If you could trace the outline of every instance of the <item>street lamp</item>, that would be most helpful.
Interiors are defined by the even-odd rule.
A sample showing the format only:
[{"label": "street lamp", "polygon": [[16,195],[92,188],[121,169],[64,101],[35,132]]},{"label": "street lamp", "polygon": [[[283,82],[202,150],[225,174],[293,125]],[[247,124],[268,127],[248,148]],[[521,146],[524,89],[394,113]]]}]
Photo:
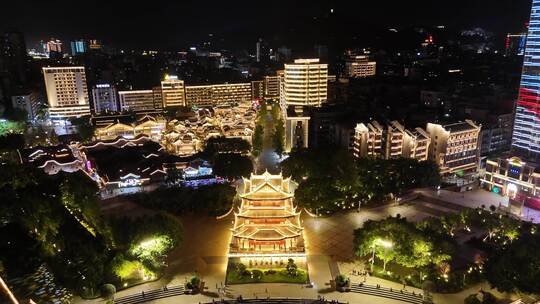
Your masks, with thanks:
[{"label": "street lamp", "polygon": [[[373,272],[374,263],[375,257],[375,249],[377,245],[379,245],[386,249],[392,248],[393,247],[393,243],[390,241],[380,239],[376,239],[372,245],[371,247],[372,249],[372,255],[371,268],[371,272]],[[385,271],[386,262],[384,262],[384,269]]]}]

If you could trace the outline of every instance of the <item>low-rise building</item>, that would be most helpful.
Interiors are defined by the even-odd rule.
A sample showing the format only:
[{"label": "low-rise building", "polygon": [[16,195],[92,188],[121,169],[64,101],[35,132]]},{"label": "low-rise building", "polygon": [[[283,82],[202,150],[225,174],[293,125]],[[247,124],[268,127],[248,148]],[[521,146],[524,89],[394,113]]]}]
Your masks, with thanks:
[{"label": "low-rise building", "polygon": [[78,151],[73,148],[72,146],[64,145],[50,146],[39,146],[27,149],[22,149],[20,152],[20,159],[21,163],[29,164],[43,170],[46,174],[53,175],[62,172],[72,173],[84,169],[85,164],[83,160],[79,158]]},{"label": "low-rise building", "polygon": [[310,116],[307,111],[306,107],[298,106],[291,106],[286,109],[284,117],[285,119],[285,146],[284,148],[285,152],[290,152],[294,148],[307,148],[309,144],[309,126]]},{"label": "low-rise building", "polygon": [[355,137],[354,144],[353,153],[355,157],[383,157],[383,144],[382,146],[384,128],[376,121],[373,121],[367,124],[360,123],[356,126],[355,131]]},{"label": "low-rise building", "polygon": [[540,166],[536,163],[526,161],[514,156],[515,157],[503,157],[495,159],[488,159],[486,163],[486,171],[484,177],[481,178],[482,185],[490,191],[520,202],[525,204],[526,206],[540,210]]},{"label": "low-rise building", "polygon": [[185,86],[186,94],[186,106],[208,107],[243,102],[252,100],[252,83],[236,83],[234,84],[220,84],[212,85],[190,86]]},{"label": "low-rise building", "polygon": [[155,117],[148,115],[146,115],[133,122],[129,123],[114,122],[107,125],[96,128],[95,135],[98,140],[108,140],[115,139],[119,137],[127,138],[129,139],[134,138],[140,135],[145,135],[157,141],[161,141],[162,134],[165,130],[166,126],[166,120],[162,117]]}]

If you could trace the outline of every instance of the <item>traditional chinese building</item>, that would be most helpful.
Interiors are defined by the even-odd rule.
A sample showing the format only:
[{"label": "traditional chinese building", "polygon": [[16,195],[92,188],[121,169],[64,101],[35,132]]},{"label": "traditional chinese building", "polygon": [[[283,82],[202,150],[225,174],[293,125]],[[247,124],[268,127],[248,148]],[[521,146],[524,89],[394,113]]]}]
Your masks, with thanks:
[{"label": "traditional chinese building", "polygon": [[263,258],[274,257],[286,258],[291,257],[305,257],[305,249],[303,235],[300,219],[300,215],[293,203],[293,196],[289,177],[285,180],[281,174],[275,175],[266,172],[261,175],[251,175],[249,179],[244,179],[243,192],[240,196],[242,201],[239,210],[235,215],[235,221],[232,230],[232,238],[230,248],[230,257],[259,257]]}]

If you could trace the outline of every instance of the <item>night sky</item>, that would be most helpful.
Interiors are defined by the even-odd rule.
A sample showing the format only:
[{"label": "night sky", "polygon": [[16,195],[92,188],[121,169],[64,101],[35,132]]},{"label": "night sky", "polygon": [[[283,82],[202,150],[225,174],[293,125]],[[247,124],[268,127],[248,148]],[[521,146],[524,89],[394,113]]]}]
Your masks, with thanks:
[{"label": "night sky", "polygon": [[29,46],[41,39],[56,37],[61,39],[96,38],[118,47],[144,49],[177,49],[203,42],[210,32],[216,37],[225,37],[229,47],[246,43],[251,46],[259,36],[271,41],[304,40],[311,44],[319,31],[313,28],[326,28],[329,9],[334,8],[334,28],[346,35],[356,34],[361,37],[388,27],[402,28],[413,26],[442,24],[457,28],[482,27],[501,36],[508,32],[520,31],[528,20],[531,0],[453,0],[367,1],[363,0],[341,1],[268,0],[264,1],[186,1],[182,0],[124,1],[115,0],[103,1],[25,1],[21,0],[15,1],[4,0],[0,5],[0,31],[17,29],[25,33]]}]

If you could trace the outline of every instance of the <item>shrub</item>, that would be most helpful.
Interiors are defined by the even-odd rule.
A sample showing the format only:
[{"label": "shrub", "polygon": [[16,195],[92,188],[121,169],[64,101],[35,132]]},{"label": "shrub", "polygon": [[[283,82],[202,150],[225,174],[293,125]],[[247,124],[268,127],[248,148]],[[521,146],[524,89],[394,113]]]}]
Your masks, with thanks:
[{"label": "shrub", "polygon": [[484,292],[486,291],[482,292],[483,297],[482,302],[484,304],[495,304],[497,301],[496,297],[491,293],[489,292]]},{"label": "shrub", "polygon": [[482,302],[477,298],[477,294],[471,294],[464,300],[464,304],[482,304]]},{"label": "shrub", "polygon": [[272,275],[278,273],[274,270],[271,269],[266,271],[263,273],[267,275]]},{"label": "shrub", "polygon": [[350,280],[348,277],[342,274],[340,274],[336,276],[335,281],[337,287],[345,287],[349,284]]},{"label": "shrub", "polygon": [[101,288],[101,296],[106,299],[109,299],[113,297],[116,292],[116,288],[114,285],[110,284],[104,284]]},{"label": "shrub", "polygon": [[260,281],[261,280],[263,276],[263,272],[257,269],[253,269],[251,273],[253,278],[257,281]]}]

